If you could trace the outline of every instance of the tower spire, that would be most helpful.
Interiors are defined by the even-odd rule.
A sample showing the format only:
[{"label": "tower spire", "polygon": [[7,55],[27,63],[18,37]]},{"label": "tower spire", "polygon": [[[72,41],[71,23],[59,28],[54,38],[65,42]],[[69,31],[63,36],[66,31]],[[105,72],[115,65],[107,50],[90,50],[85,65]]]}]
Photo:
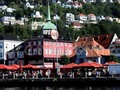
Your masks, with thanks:
[{"label": "tower spire", "polygon": [[48,12],[47,17],[47,21],[51,21],[50,12],[49,1],[48,2]]}]

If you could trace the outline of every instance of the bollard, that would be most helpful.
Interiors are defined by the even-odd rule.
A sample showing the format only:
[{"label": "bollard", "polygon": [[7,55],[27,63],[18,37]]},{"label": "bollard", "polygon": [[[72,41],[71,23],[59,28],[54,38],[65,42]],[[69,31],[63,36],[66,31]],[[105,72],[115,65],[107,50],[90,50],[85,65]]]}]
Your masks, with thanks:
[{"label": "bollard", "polygon": [[74,73],[73,71],[72,76],[74,79]]},{"label": "bollard", "polygon": [[24,76],[26,80],[26,78],[27,74],[25,72]]},{"label": "bollard", "polygon": [[13,79],[15,79],[15,74],[13,74]]},{"label": "bollard", "polygon": [[2,74],[2,79],[4,79],[4,74]]},{"label": "bollard", "polygon": [[50,78],[50,74],[48,74],[48,78]]},{"label": "bollard", "polygon": [[87,72],[85,72],[85,78],[87,78]]},{"label": "bollard", "polygon": [[36,73],[36,79],[38,79],[38,73]]}]

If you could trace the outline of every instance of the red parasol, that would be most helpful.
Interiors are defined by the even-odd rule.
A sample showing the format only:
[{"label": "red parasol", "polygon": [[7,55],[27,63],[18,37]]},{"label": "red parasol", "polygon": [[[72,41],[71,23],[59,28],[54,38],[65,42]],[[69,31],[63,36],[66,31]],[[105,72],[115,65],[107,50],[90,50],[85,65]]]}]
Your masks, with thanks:
[{"label": "red parasol", "polygon": [[34,66],[34,65],[29,64],[24,66],[21,68],[26,69],[39,69],[39,67],[38,66]]},{"label": "red parasol", "polygon": [[91,62],[84,62],[82,63],[81,63],[76,66],[75,67],[75,68],[86,67],[91,67],[96,68],[101,67],[99,65]]},{"label": "red parasol", "polygon": [[2,64],[0,64],[0,70],[12,70],[13,68],[9,66]]},{"label": "red parasol", "polygon": [[20,68],[20,65],[15,64],[11,64],[13,65],[10,65],[10,67],[18,69]]},{"label": "red parasol", "polygon": [[64,69],[62,68],[66,69],[70,69],[78,65],[74,63],[70,63],[70,64],[65,65],[60,68]]},{"label": "red parasol", "polygon": [[107,66],[111,64],[118,64],[118,62],[112,61],[108,62],[107,62],[103,65]]}]

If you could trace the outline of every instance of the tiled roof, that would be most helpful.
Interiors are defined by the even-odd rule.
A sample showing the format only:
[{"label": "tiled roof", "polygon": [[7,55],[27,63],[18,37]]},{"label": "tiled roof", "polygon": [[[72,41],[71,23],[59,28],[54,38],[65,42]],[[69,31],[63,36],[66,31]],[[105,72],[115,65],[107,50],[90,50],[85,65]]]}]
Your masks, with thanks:
[{"label": "tiled roof", "polygon": [[88,16],[92,16],[91,17],[96,15],[94,14],[88,14]]},{"label": "tiled roof", "polygon": [[[110,50],[109,49],[105,49],[104,47],[94,40],[94,38],[90,37],[81,37],[83,38],[79,38],[78,41],[73,43],[73,46],[76,47],[81,47],[85,49],[87,53],[87,57],[98,57],[104,55],[110,55]],[[75,49],[73,53],[73,54],[68,57],[74,57],[72,56],[76,55]]]},{"label": "tiled roof", "polygon": [[87,16],[84,14],[79,14],[79,16]]},{"label": "tiled roof", "polygon": [[94,36],[95,41],[96,41],[105,48],[108,48],[113,38],[114,34],[104,34],[102,35]]}]

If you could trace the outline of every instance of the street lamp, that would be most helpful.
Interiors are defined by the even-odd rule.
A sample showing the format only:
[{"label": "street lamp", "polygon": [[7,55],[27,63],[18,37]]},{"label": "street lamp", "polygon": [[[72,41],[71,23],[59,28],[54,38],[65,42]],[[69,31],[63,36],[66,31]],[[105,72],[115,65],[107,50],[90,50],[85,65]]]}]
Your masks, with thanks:
[{"label": "street lamp", "polygon": [[57,50],[57,40],[59,36],[59,34],[57,30],[53,29],[52,28],[50,35],[51,33],[51,38],[56,41],[56,55],[57,67],[57,74],[59,70],[58,63],[58,57],[57,53],[58,55]]}]

